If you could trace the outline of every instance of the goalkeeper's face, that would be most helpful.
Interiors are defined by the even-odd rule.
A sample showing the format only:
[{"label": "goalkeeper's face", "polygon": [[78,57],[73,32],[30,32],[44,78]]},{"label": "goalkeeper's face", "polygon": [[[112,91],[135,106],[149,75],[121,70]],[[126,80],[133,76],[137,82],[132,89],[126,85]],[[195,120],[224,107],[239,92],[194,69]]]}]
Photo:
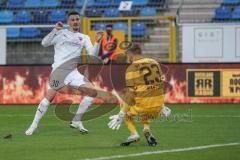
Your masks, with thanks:
[{"label": "goalkeeper's face", "polygon": [[78,31],[80,26],[80,16],[78,15],[70,15],[68,18],[68,23],[70,28],[74,31]]}]

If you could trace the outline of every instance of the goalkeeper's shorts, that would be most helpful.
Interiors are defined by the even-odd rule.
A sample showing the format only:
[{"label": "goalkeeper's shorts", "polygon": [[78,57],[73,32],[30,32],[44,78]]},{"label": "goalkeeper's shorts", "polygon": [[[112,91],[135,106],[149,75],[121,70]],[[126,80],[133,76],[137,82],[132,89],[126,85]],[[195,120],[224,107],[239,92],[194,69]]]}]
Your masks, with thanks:
[{"label": "goalkeeper's shorts", "polygon": [[142,117],[145,116],[150,118],[148,119],[154,119],[160,116],[161,111],[163,107],[163,103],[162,105],[155,107],[149,108],[145,108],[140,106],[136,106],[136,105],[129,107],[131,108],[127,111],[127,115],[130,116],[138,116]]}]

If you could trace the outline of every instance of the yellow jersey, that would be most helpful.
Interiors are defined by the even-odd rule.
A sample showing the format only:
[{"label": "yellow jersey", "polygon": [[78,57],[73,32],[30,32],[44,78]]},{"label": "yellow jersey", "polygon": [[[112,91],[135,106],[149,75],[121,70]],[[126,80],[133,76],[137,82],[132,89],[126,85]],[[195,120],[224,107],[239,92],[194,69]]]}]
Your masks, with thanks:
[{"label": "yellow jersey", "polygon": [[137,107],[146,108],[151,108],[160,107],[163,105],[164,97],[164,76],[159,63],[155,60],[150,58],[140,58],[142,59],[135,60],[127,69],[125,74],[126,86],[126,87],[130,87],[133,89],[134,95],[135,104]]}]

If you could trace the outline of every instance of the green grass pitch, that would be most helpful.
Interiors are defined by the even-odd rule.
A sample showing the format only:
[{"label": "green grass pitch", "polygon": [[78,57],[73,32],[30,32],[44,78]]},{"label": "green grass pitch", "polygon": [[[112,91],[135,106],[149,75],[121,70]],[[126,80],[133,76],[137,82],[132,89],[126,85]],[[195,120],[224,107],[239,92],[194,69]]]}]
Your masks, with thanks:
[{"label": "green grass pitch", "polygon": [[[119,146],[120,142],[126,139],[129,134],[125,124],[122,125],[119,131],[113,131],[107,128],[108,116],[117,113],[117,109],[99,118],[84,122],[86,128],[90,131],[88,135],[82,135],[76,130],[70,129],[67,122],[58,119],[54,113],[54,106],[50,107],[47,113],[41,122],[37,133],[32,136],[25,136],[24,132],[31,122],[36,110],[36,106],[30,105],[0,105],[0,159],[7,160],[78,160],[121,155],[138,154],[138,153],[159,151],[217,144],[240,143],[240,104],[219,104],[215,105],[205,104],[173,104],[168,106],[172,109],[172,116],[168,119],[159,119],[152,122],[151,125],[152,131],[158,141],[158,146],[154,147],[148,147],[142,132],[141,123],[137,123],[139,132],[142,136],[140,141],[128,147],[123,147]],[[213,160],[233,160],[240,159],[240,145],[226,146],[209,148],[179,152],[164,153],[158,154],[151,154],[131,157],[115,158],[121,160],[125,159],[150,160]],[[9,133],[12,134],[12,138],[8,139],[2,138]]]}]

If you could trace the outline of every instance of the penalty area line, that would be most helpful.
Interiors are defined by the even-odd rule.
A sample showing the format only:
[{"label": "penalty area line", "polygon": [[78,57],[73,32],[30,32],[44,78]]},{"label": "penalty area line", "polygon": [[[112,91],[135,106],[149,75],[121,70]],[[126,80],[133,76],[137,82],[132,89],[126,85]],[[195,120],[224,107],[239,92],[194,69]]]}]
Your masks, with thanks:
[{"label": "penalty area line", "polygon": [[207,145],[199,146],[184,148],[173,149],[163,150],[147,152],[143,152],[131,154],[120,155],[116,155],[105,157],[101,157],[91,158],[79,159],[82,160],[110,160],[114,159],[123,158],[135,157],[147,155],[158,154],[169,153],[182,152],[189,151],[200,150],[212,148],[215,148],[229,146],[233,146],[240,145],[240,143],[226,143],[224,144],[217,144]]}]

